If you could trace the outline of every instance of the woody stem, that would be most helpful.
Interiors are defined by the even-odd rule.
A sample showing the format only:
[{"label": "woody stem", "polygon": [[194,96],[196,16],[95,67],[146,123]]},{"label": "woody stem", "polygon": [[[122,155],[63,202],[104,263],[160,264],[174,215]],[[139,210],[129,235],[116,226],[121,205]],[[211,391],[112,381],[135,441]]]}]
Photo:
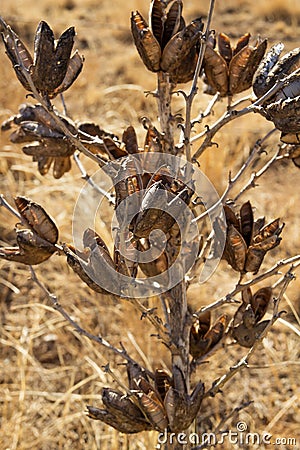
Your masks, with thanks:
[{"label": "woody stem", "polygon": [[163,147],[162,152],[170,154],[175,154],[174,137],[174,127],[172,119],[171,106],[171,95],[172,85],[169,79],[169,75],[161,71],[157,75],[157,93],[158,115],[160,122],[161,131],[163,135]]}]

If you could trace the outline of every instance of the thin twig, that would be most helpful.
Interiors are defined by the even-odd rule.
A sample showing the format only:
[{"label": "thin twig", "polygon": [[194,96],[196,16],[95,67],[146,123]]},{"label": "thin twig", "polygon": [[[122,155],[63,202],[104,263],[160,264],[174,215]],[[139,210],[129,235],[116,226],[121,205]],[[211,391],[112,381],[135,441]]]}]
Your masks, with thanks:
[{"label": "thin twig", "polygon": [[252,112],[258,112],[264,103],[278,91],[282,88],[287,81],[296,74],[300,73],[300,68],[285,77],[281,80],[276,83],[268,92],[258,99],[252,104],[238,111],[232,108],[224,113],[224,115],[214,124],[201,133],[195,136],[191,139],[191,143],[195,142],[199,139],[205,136],[205,138],[203,142],[193,156],[192,160],[195,161],[198,159],[207,148],[213,145],[212,139],[219,130],[225,125],[231,121]]},{"label": "thin twig", "polygon": [[91,177],[87,173],[79,157],[79,153],[75,152],[73,156],[73,158],[78,168],[81,173],[83,179],[86,180],[89,185],[108,200],[111,205],[115,205],[115,197],[108,192],[103,189],[95,183]]},{"label": "thin twig", "polygon": [[294,267],[296,266],[292,265],[285,275],[285,281],[278,296],[274,300],[274,304],[272,317],[262,332],[258,337],[253,345],[249,350],[245,356],[241,358],[239,362],[234,366],[230,368],[228,372],[213,383],[212,387],[204,394],[204,397],[215,396],[223,387],[226,384],[233,378],[233,376],[243,368],[248,366],[248,361],[262,341],[269,331],[277,319],[279,319],[281,314],[278,310],[280,302],[289,285],[294,279],[295,277],[293,273]]},{"label": "thin twig", "polygon": [[[219,200],[213,205],[208,209],[192,220],[197,222],[203,219],[217,208],[227,200],[229,194],[233,189],[236,185],[239,180],[245,172],[247,170],[257,154],[261,151],[262,146],[265,142],[276,130],[276,127],[270,131],[262,138],[257,141],[254,146],[247,159],[233,178],[231,177],[231,173],[229,173],[229,178],[227,186],[225,190]],[[260,171],[255,174],[255,181],[269,168],[268,164],[270,165],[274,162],[271,158],[272,163],[268,162]],[[249,186],[246,190],[254,186],[250,179]],[[275,158],[279,159],[279,151],[275,154]],[[238,195],[235,200],[241,196]],[[251,178],[252,179],[254,175],[252,175]]]},{"label": "thin twig", "polygon": [[266,271],[250,280],[244,283],[237,283],[236,287],[229,293],[225,296],[213,303],[201,308],[195,313],[196,317],[205,312],[210,311],[217,309],[225,304],[228,304],[236,302],[234,299],[235,295],[251,286],[256,284],[272,276],[280,274],[279,270],[283,267],[291,264],[294,270],[300,265],[300,256],[299,254],[292,257],[282,260],[278,262],[272,267]]},{"label": "thin twig", "polygon": [[[189,93],[186,97],[186,115],[184,129],[184,141],[186,157],[187,161],[191,163],[191,142],[190,138],[192,126],[191,111],[194,98],[197,93],[197,87],[199,79],[199,76],[202,65],[206,47],[209,36],[210,31],[210,27],[214,9],[215,0],[210,0],[210,5],[207,20],[206,29],[204,35],[200,41],[200,49],[196,68],[194,74],[192,85]],[[189,179],[189,177],[186,178]]]},{"label": "thin twig", "polygon": [[116,354],[124,359],[130,363],[137,364],[127,353],[124,349],[120,350],[112,345],[107,341],[100,336],[96,336],[90,333],[79,326],[77,322],[74,321],[64,309],[58,301],[57,297],[48,290],[44,285],[38,278],[35,271],[32,266],[29,266],[32,280],[36,283],[50,301],[52,304],[54,309],[58,311],[74,328],[78,333],[99,344],[106,348],[108,350]]},{"label": "thin twig", "polygon": [[281,148],[279,148],[273,157],[257,172],[253,172],[251,176],[249,181],[247,183],[234,198],[234,202],[235,202],[240,199],[241,196],[248,190],[257,186],[256,182],[273,164],[278,161],[288,157],[287,155],[281,155]]},{"label": "thin twig", "polygon": [[18,211],[13,208],[5,199],[3,194],[0,194],[0,207],[2,206],[6,208],[10,213],[14,215],[20,220],[22,220],[22,218]]}]

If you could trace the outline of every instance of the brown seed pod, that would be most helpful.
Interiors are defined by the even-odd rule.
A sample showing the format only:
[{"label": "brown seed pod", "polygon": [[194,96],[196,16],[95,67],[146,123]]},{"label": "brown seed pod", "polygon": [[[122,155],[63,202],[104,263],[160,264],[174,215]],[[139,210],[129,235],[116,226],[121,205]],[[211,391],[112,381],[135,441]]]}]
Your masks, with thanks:
[{"label": "brown seed pod", "polygon": [[251,303],[252,309],[255,315],[255,318],[256,322],[259,322],[265,314],[272,296],[272,290],[270,287],[266,287],[258,290],[253,296],[251,300]]},{"label": "brown seed pod", "polygon": [[168,373],[165,370],[161,369],[156,369],[154,374],[155,378],[155,385],[156,389],[160,396],[163,402],[167,392],[171,386],[172,384],[172,380]]},{"label": "brown seed pod", "polygon": [[196,386],[191,396],[190,396],[185,392],[180,392],[172,387],[168,391],[165,398],[164,403],[168,418],[170,428],[172,432],[177,432],[179,433],[183,430],[187,429],[191,424],[197,415],[199,411],[203,397],[204,391],[204,385],[200,381]]},{"label": "brown seed pod", "polygon": [[238,53],[234,55],[229,65],[229,91],[232,95],[243,91],[247,89],[251,86],[253,77],[263,57],[267,47],[267,41],[266,39],[261,42],[253,46],[248,45],[242,48]]},{"label": "brown seed pod", "polygon": [[226,240],[225,254],[224,255],[227,260],[234,270],[241,272],[244,270],[245,262],[246,261],[247,247],[245,242],[242,236],[238,230],[232,225],[228,229]]},{"label": "brown seed pod", "polygon": [[204,355],[213,349],[216,345],[223,337],[227,327],[228,323],[228,317],[226,314],[219,317],[214,324],[210,327],[210,312],[207,312],[200,315],[197,321],[193,325],[191,329],[190,336],[190,354],[196,359]]},{"label": "brown seed pod", "polygon": [[267,320],[264,321],[259,323],[254,327],[252,328],[248,328],[243,324],[240,325],[233,330],[233,337],[235,338],[239,345],[249,348],[253,346],[256,340],[257,340],[268,324],[270,322]]},{"label": "brown seed pod", "polygon": [[33,64],[33,60],[31,54],[15,32],[8,26],[4,20],[0,16],[0,23],[4,30],[1,34],[6,50],[6,52],[11,62],[16,74],[18,79],[26,90],[31,91],[31,88],[29,83],[25,76],[20,69],[20,65],[19,58],[20,58],[23,65],[28,72]]},{"label": "brown seed pod", "polygon": [[161,44],[162,50],[170,40],[177,32],[182,30],[185,26],[184,20],[181,14],[182,14],[183,5],[181,0],[176,0],[171,6],[167,14],[163,27],[163,34]]},{"label": "brown seed pod", "polygon": [[50,258],[56,249],[53,245],[36,234],[30,230],[23,230],[17,230],[17,241],[18,247],[6,247],[0,248],[0,258],[2,258],[10,261],[19,262],[28,265],[34,265],[39,264]]},{"label": "brown seed pod", "polygon": [[131,19],[131,29],[135,44],[142,60],[145,65],[150,71],[155,72],[159,71],[160,67],[161,49],[159,44],[142,15],[137,11],[132,12]]},{"label": "brown seed pod", "polygon": [[25,197],[19,196],[14,199],[17,208],[22,218],[22,224],[28,227],[40,237],[46,241],[52,244],[56,244],[58,239],[58,230],[54,222],[46,212],[40,205]]},{"label": "brown seed pod", "polygon": [[135,154],[139,152],[137,138],[135,130],[133,126],[129,126],[123,133],[122,140],[125,144],[125,148],[128,154]]},{"label": "brown seed pod", "polygon": [[55,47],[54,35],[47,22],[41,21],[38,26],[35,37],[34,46],[34,65],[32,71],[32,78],[35,85],[40,92],[50,94],[63,82],[66,74],[71,53],[74,42],[75,32],[74,27],[71,27],[64,32],[60,37]]},{"label": "brown seed pod", "polygon": [[206,81],[208,85],[212,88],[214,92],[219,92],[222,97],[227,95],[228,91],[228,68],[226,62],[222,56],[217,53],[214,49],[207,45],[205,52],[204,61],[204,68],[206,77]]},{"label": "brown seed pod", "polygon": [[240,211],[241,231],[241,233],[247,246],[249,246],[252,240],[253,236],[253,230],[254,220],[252,208],[250,203],[249,201],[245,203],[241,207]]},{"label": "brown seed pod", "polygon": [[189,25],[179,32],[175,34],[167,44],[163,51],[160,66],[163,71],[170,73],[170,77],[174,77],[181,64],[182,60],[188,57],[198,41],[203,28],[203,24],[201,18],[195,20]]}]

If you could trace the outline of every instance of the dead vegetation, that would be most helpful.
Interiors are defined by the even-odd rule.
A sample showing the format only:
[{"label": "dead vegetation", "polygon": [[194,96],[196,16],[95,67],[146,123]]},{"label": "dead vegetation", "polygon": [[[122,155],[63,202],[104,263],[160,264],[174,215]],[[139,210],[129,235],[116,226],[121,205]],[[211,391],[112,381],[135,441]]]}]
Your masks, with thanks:
[{"label": "dead vegetation", "polygon": [[[109,360],[118,378],[125,379],[125,369],[120,360],[76,332],[51,306],[48,300],[33,282],[26,266],[0,260],[1,336],[1,422],[0,447],[12,449],[58,449],[62,448],[91,449],[151,449],[157,444],[157,433],[152,431],[130,436],[123,435],[97,421],[90,420],[84,413],[87,404],[101,405],[101,388],[112,384],[110,376],[102,370]],[[82,75],[65,97],[70,116],[74,119],[94,120],[113,134],[133,124],[141,142],[145,137],[139,118],[145,115],[156,121],[154,98],[145,99],[144,91],[155,87],[154,75],[145,71],[133,46],[129,32],[130,11],[137,8],[145,13],[147,6],[140,0],[129,5],[119,2],[74,1],[50,2],[42,1],[33,8],[28,2],[6,4],[1,13],[30,43],[39,19],[46,19],[59,35],[67,26],[75,24],[77,33],[77,46],[86,59]],[[288,312],[277,322],[250,361],[249,367],[233,377],[223,394],[203,400],[199,420],[202,430],[214,430],[232,410],[253,399],[253,404],[230,418],[225,427],[234,430],[238,421],[244,421],[252,432],[269,432],[273,437],[298,438],[299,408],[299,279],[295,279],[285,294],[280,307]],[[171,364],[167,350],[150,337],[152,330],[138,312],[127,301],[119,302],[89,291],[59,256],[55,255],[47,263],[36,268],[38,276],[77,322],[90,332],[104,336],[116,347],[121,341],[132,357],[149,369],[153,366],[168,369]],[[59,227],[61,240],[69,243],[72,239],[71,219],[74,205],[84,181],[76,167],[54,183],[52,175],[40,176],[33,162],[8,140],[8,135],[2,132],[0,155],[1,190],[10,202],[15,195],[25,195],[44,205]],[[287,225],[282,233],[284,243],[271,254],[264,268],[300,252],[299,237],[300,216],[297,208],[299,171],[290,161],[283,161],[258,180],[259,186],[246,195],[256,207],[255,216],[283,217]],[[217,30],[232,34],[235,40],[245,31],[275,40],[284,39],[288,51],[299,37],[292,1],[283,10],[264,1],[259,12],[250,2],[237,2],[233,0],[217,7],[213,25]],[[233,126],[225,126],[217,136],[220,146],[209,149],[201,158],[201,167],[221,194],[227,186],[229,166],[235,171],[247,157],[259,137],[270,129],[270,124],[257,114],[251,116],[251,126],[249,131],[249,116],[243,117]],[[208,304],[230,291],[237,282],[226,262],[222,260],[220,269],[204,287],[193,286],[190,291],[192,306]],[[2,77],[0,81],[1,103],[1,123],[18,110],[18,105],[25,100],[23,91],[14,77],[2,49],[0,56]],[[240,349],[233,345],[220,349],[198,368],[196,378],[210,386],[212,371],[219,378],[240,358]],[[11,241],[15,219],[0,208],[0,237],[3,244]],[[208,3],[185,2],[185,13],[188,18],[207,13]],[[227,104],[224,100],[215,109],[216,116],[225,111]],[[178,97],[175,111],[182,112],[183,102]],[[295,448],[284,444],[277,444],[274,448]],[[273,142],[276,147],[281,133],[277,132]],[[92,162],[86,161],[86,170],[93,170]],[[104,224],[99,221],[98,227],[102,229]],[[148,307],[156,306],[149,300]],[[237,20],[240,27],[232,26]]]}]

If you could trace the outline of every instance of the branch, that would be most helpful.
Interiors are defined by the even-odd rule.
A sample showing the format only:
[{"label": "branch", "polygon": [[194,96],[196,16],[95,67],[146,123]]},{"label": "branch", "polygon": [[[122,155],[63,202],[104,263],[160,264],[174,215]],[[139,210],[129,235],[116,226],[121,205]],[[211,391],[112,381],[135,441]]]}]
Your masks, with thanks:
[{"label": "branch", "polygon": [[288,80],[296,74],[300,73],[300,68],[298,68],[289,75],[285,77],[279,81],[265,94],[254,102],[254,103],[238,111],[234,109],[229,109],[231,110],[225,112],[223,116],[209,128],[201,133],[195,136],[191,139],[191,143],[196,141],[202,137],[206,136],[205,137],[204,141],[198,149],[193,156],[192,161],[196,161],[202,154],[207,148],[213,145],[212,139],[219,130],[225,125],[231,121],[252,112],[258,112],[264,103],[285,85]]},{"label": "branch", "polygon": [[228,294],[215,302],[207,306],[201,308],[195,313],[196,317],[205,312],[214,310],[226,304],[234,303],[237,301],[233,298],[237,293],[241,292],[249,287],[258,283],[272,276],[280,274],[279,269],[284,266],[291,265],[290,271],[296,269],[300,264],[300,254],[289,258],[282,260],[278,262],[271,268],[265,272],[244,283],[237,283],[236,287]]},{"label": "branch", "polygon": [[13,39],[14,43],[15,50],[18,61],[18,65],[21,71],[29,85],[33,95],[35,99],[41,103],[41,104],[58,126],[63,133],[78,150],[94,161],[102,167],[107,163],[101,157],[94,154],[84,146],[76,136],[74,136],[63,122],[55,113],[52,106],[47,99],[43,98],[39,93],[34,84],[30,73],[25,67],[19,52],[19,48],[18,44],[14,35],[12,33],[11,38]]},{"label": "branch", "polygon": [[[229,179],[228,184],[220,199],[213,205],[207,210],[202,213],[198,216],[193,219],[193,221],[197,222],[201,220],[225,202],[229,194],[235,186],[239,180],[248,168],[254,159],[257,154],[259,154],[263,144],[276,130],[276,127],[270,131],[261,139],[257,140],[249,156],[236,175],[232,178],[229,172]],[[260,171],[255,174],[255,179],[259,178],[269,167],[268,164],[270,165],[274,162],[272,157],[272,163],[268,162]],[[256,185],[252,182],[253,174],[248,186],[245,190],[247,190]],[[285,155],[279,158],[280,148],[275,156],[278,159],[282,159]],[[234,200],[240,197],[240,193]]]},{"label": "branch", "polygon": [[57,297],[49,291],[44,285],[37,277],[36,273],[32,266],[29,266],[31,274],[31,278],[39,287],[43,292],[48,299],[52,304],[54,309],[58,311],[65,319],[65,320],[71,324],[78,333],[99,344],[103,346],[103,347],[121,357],[127,361],[133,364],[137,364],[136,361],[131,358],[125,350],[124,348],[121,350],[117,348],[112,345],[107,341],[100,336],[96,336],[90,333],[79,326],[78,323],[74,321],[64,309],[58,301]]},{"label": "branch", "polygon": [[191,112],[192,105],[194,98],[197,93],[197,86],[205,52],[206,47],[209,36],[210,30],[210,26],[212,18],[215,2],[215,0],[210,0],[210,5],[207,20],[206,28],[204,36],[200,41],[200,49],[197,63],[190,92],[186,98],[186,116],[184,130],[184,142],[187,162],[191,162],[191,143],[190,136],[192,127]]},{"label": "branch", "polygon": [[104,190],[94,182],[92,178],[87,173],[81,161],[80,162],[79,154],[75,152],[73,156],[73,158],[78,168],[81,173],[83,179],[94,189],[108,200],[111,205],[115,205],[115,197],[108,192]]},{"label": "branch", "polygon": [[[246,367],[248,368],[248,361],[276,321],[276,320],[280,318],[281,314],[278,310],[280,301],[281,301],[289,285],[295,278],[293,271],[296,266],[292,265],[285,275],[285,279],[282,287],[279,294],[274,300],[274,304],[272,317],[265,328],[256,340],[253,346],[249,350],[245,356],[234,366],[230,368],[229,372],[228,372],[213,383],[212,387],[204,394],[204,397],[215,396],[224,386],[229,381],[233,378],[233,376],[243,368]],[[300,257],[298,254],[298,260]]]}]

